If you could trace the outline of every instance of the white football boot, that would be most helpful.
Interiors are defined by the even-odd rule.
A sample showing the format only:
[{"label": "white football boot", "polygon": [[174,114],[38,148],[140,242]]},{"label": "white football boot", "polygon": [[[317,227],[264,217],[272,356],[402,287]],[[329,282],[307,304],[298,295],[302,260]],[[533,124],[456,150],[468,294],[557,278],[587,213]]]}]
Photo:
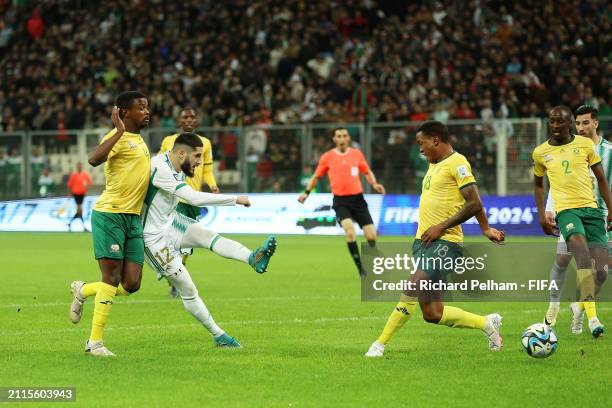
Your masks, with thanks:
[{"label": "white football boot", "polygon": [[385,346],[377,341],[376,341],[374,342],[373,342],[368,351],[365,353],[365,357],[382,357],[384,353]]},{"label": "white football boot", "polygon": [[560,309],[560,302],[555,302],[551,301],[549,304],[548,309],[545,315],[545,319],[544,323],[549,326],[555,326],[557,317]]},{"label": "white football boot", "polygon": [[94,356],[110,357],[114,357],[115,354],[105,347],[102,340],[96,341],[90,341],[89,338],[86,342],[86,351],[85,349],[86,354]]},{"label": "white football boot", "polygon": [[85,303],[86,299],[82,297],[81,293],[81,289],[85,283],[82,281],[75,281],[71,283],[72,301],[70,307],[69,315],[71,320],[73,324],[77,324],[81,320],[83,308],[83,304]]}]

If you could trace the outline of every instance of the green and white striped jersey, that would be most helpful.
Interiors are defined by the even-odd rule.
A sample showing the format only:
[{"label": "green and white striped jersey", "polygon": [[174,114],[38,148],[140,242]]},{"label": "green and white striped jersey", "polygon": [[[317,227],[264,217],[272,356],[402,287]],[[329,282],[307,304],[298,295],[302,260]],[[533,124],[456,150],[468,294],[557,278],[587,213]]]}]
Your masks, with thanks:
[{"label": "green and white striped jersey", "polygon": [[[603,137],[600,138],[600,143],[596,146],[596,150],[601,158],[601,164],[603,168],[608,185],[610,186],[612,181],[612,144]],[[595,195],[597,199],[598,207],[602,209],[607,212],[607,208],[605,202],[599,193],[599,189],[596,180],[594,180]]]}]

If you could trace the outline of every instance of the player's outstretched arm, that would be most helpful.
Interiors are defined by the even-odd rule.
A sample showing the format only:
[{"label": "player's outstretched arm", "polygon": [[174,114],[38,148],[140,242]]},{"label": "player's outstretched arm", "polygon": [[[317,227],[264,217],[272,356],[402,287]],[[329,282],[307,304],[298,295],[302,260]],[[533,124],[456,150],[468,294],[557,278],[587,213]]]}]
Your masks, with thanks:
[{"label": "player's outstretched arm", "polygon": [[320,178],[315,175],[313,175],[309,181],[304,192],[297,198],[300,203],[304,203],[305,201],[308,197],[312,189],[317,185],[319,179]]},{"label": "player's outstretched arm", "polygon": [[374,174],[371,170],[372,169],[368,169],[368,172],[367,172],[365,177],[367,182],[371,185],[374,190],[379,193],[384,195],[385,193],[385,189],[383,185],[377,182],[377,180]]},{"label": "player's outstretched arm", "polygon": [[609,232],[612,228],[612,209],[611,205],[612,203],[612,199],[610,191],[610,187],[608,186],[603,168],[601,162],[591,167],[591,168],[597,180],[599,191],[606,204],[608,210],[607,223],[606,227]]},{"label": "player's outstretched arm", "polygon": [[175,190],[175,195],[191,205],[199,207],[208,206],[224,206],[241,205],[250,206],[247,196],[242,196],[238,197],[233,195],[217,194],[195,191],[189,185],[185,185]]},{"label": "player's outstretched arm", "polygon": [[106,162],[109,154],[117,142],[121,137],[125,131],[125,126],[119,115],[119,109],[116,105],[112,110],[111,119],[116,129],[116,133],[105,141],[94,148],[88,155],[88,162],[91,166],[96,167]]},{"label": "player's outstretched arm", "polygon": [[482,212],[483,208],[476,184],[470,184],[460,190],[465,200],[465,204],[457,213],[441,223],[433,226],[426,230],[421,236],[421,241],[426,245],[434,241],[440,237],[446,229],[451,228],[464,222],[481,212]]},{"label": "player's outstretched arm", "polygon": [[534,175],[534,193],[536,204],[538,211],[539,221],[542,228],[544,232],[548,235],[555,235],[555,230],[556,226],[546,215],[544,204],[544,199],[545,195],[543,181],[543,177]]}]

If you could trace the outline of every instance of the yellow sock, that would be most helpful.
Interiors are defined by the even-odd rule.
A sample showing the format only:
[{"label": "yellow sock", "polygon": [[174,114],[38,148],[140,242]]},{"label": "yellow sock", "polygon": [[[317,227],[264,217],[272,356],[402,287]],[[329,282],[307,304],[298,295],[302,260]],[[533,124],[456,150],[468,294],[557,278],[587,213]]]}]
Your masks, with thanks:
[{"label": "yellow sock", "polygon": [[92,283],[88,283],[84,284],[81,291],[84,298],[90,297],[91,296],[95,296],[98,291],[100,286],[103,282],[94,282]]},{"label": "yellow sock", "polygon": [[116,296],[128,296],[132,293],[130,292],[129,292],[123,287],[121,283],[119,283],[119,285],[117,288]]},{"label": "yellow sock", "polygon": [[590,320],[592,318],[597,317],[596,308],[595,302],[589,301],[591,302],[580,302],[585,311],[586,317],[587,315],[587,320]]},{"label": "yellow sock", "polygon": [[484,330],[486,326],[486,318],[482,316],[465,311],[459,308],[448,306],[444,306],[442,317],[438,324],[456,328],[476,328]]},{"label": "yellow sock", "polygon": [[383,331],[377,340],[380,344],[386,345],[394,334],[399,330],[414,313],[417,303],[416,298],[409,297],[402,294],[399,302],[389,317]]},{"label": "yellow sock", "polygon": [[585,302],[593,301],[595,292],[595,283],[592,269],[588,269],[577,269],[576,273],[576,277],[578,289],[580,294],[580,301]]},{"label": "yellow sock", "polygon": [[90,340],[97,341],[102,339],[103,332],[113,305],[113,300],[118,288],[100,281],[100,286],[95,298],[95,303],[92,324],[92,328],[90,336]]}]

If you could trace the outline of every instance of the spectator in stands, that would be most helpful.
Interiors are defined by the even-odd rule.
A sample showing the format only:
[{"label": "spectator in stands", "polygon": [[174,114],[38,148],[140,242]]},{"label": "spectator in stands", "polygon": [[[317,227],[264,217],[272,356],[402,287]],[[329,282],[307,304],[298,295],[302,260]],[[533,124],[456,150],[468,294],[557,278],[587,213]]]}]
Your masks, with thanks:
[{"label": "spectator in stands", "polygon": [[23,161],[23,158],[19,149],[13,148],[11,151],[10,155],[7,159],[6,170],[6,186],[7,198],[12,199],[18,198],[22,192],[22,182],[21,177]]},{"label": "spectator in stands", "polygon": [[37,182],[38,190],[37,190],[40,197],[45,197],[52,196],[55,192],[55,186],[53,178],[50,173],[50,169],[46,166],[42,171],[38,178]]},{"label": "spectator in stands", "polygon": [[31,187],[33,192],[38,191],[40,187],[38,184],[40,175],[41,175],[43,170],[46,166],[46,160],[42,152],[41,146],[34,145],[32,148],[30,160],[30,171]]}]

